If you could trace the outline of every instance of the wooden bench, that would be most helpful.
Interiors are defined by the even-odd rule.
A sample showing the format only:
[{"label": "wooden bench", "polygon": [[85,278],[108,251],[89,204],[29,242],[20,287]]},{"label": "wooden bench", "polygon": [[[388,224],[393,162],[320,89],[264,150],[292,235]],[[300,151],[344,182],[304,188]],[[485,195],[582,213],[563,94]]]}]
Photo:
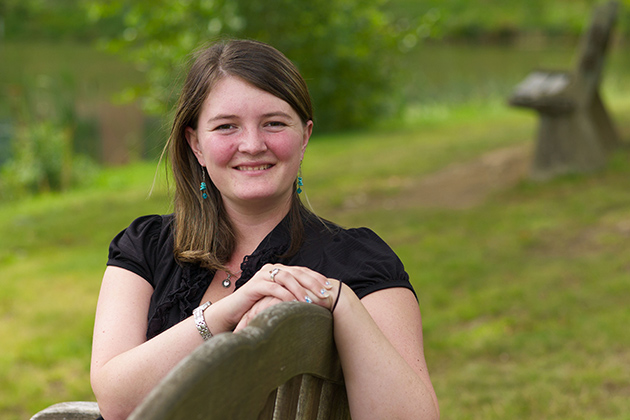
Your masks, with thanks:
[{"label": "wooden bench", "polygon": [[[310,304],[291,302],[273,306],[262,313],[240,332],[219,334],[199,347],[170,372],[131,415],[128,420],[253,419],[350,419],[349,409],[340,365],[333,339],[332,316],[326,309]],[[92,420],[99,415],[96,403],[76,402],[54,405],[36,414],[30,420]]]},{"label": "wooden bench", "polygon": [[540,120],[531,174],[533,178],[544,179],[559,174],[571,172],[583,172],[597,169],[605,164],[608,152],[620,143],[619,137],[611,119],[603,103],[599,92],[605,56],[618,10],[618,1],[611,1],[600,4],[595,8],[590,26],[583,36],[573,71],[550,71],[538,70],[531,73],[524,81],[517,85],[509,100],[510,105],[535,109],[539,114]]}]

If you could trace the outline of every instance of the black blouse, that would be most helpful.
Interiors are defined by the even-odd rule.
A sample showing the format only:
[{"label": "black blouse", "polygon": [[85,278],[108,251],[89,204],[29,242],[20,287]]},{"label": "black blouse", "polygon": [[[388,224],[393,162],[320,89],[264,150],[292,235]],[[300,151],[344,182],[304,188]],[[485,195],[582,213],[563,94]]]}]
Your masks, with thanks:
[{"label": "black blouse", "polygon": [[[290,241],[289,225],[287,217],[270,232],[253,253],[245,258],[241,266],[242,272],[234,287],[239,288],[267,263],[280,263],[286,265],[304,266],[312,269],[327,277],[343,281],[361,298],[375,291],[387,288],[402,287],[413,290],[401,261],[386,243],[371,230],[366,228],[345,229],[324,222],[311,215],[304,219],[305,241],[297,253],[289,258],[280,258],[289,249]],[[114,238],[110,245],[108,265],[124,268],[140,276],[150,283],[154,290],[149,306],[147,340],[155,336],[190,316],[194,308],[198,306],[215,273],[194,264],[180,263],[174,258],[172,225],[173,215],[151,215],[138,218]]]}]

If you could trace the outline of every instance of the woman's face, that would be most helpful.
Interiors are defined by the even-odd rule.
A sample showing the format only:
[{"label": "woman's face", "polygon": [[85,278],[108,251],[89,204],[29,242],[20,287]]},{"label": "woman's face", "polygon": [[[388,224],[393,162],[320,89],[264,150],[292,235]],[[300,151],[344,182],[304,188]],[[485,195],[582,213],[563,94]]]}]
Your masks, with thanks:
[{"label": "woman's face", "polygon": [[312,120],[304,125],[298,115],[287,102],[246,82],[238,77],[228,76],[217,82],[204,102],[196,129],[187,128],[186,137],[201,166],[207,167],[208,174],[220,192],[226,205],[255,205],[262,210],[264,206],[288,205],[302,158],[312,131]]}]

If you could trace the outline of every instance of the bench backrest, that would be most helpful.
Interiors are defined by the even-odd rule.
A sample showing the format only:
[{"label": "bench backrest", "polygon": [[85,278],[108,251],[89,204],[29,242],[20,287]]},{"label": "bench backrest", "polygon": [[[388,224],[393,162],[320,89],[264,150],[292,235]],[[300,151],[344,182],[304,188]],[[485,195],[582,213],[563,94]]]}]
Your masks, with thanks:
[{"label": "bench backrest", "polygon": [[617,1],[612,0],[598,5],[594,10],[590,25],[586,32],[582,37],[575,65],[574,75],[578,84],[583,86],[582,92],[586,95],[591,95],[596,91],[601,79],[605,55],[609,44],[613,28],[616,21],[619,5]]},{"label": "bench backrest", "polygon": [[224,419],[350,419],[342,373],[333,339],[332,316],[329,311],[312,304],[292,302],[277,305],[266,310],[253,320],[248,327],[235,334],[230,333],[220,334],[203,344],[184,360],[163,380],[131,415],[128,420]]}]

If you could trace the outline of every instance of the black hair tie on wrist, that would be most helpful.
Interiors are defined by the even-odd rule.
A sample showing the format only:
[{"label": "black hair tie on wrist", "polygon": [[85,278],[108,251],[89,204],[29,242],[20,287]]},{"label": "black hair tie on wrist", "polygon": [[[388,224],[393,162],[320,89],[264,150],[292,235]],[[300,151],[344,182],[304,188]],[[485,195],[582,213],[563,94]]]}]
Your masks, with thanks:
[{"label": "black hair tie on wrist", "polygon": [[339,301],[340,296],[342,288],[343,283],[340,280],[339,283],[339,287],[337,296],[331,310],[331,313],[333,313]]}]

